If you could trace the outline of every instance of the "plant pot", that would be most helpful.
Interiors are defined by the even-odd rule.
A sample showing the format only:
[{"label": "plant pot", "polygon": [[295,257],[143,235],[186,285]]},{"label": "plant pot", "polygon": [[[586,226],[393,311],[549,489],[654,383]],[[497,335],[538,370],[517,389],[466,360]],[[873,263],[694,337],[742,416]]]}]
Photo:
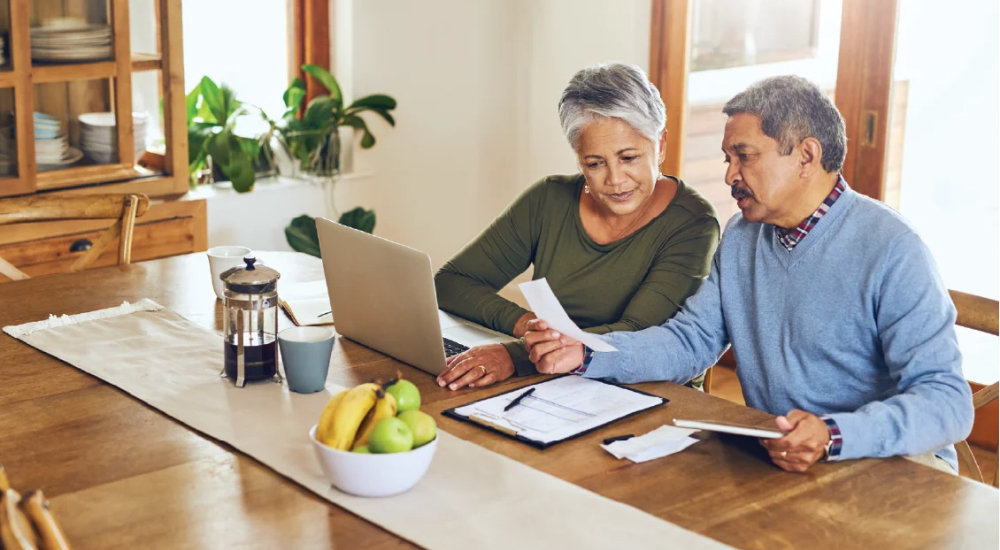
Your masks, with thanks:
[{"label": "plant pot", "polygon": [[327,178],[335,177],[340,174],[341,164],[341,140],[338,132],[330,132],[322,140],[319,147],[310,154],[308,169],[306,171],[307,174],[314,177]]}]

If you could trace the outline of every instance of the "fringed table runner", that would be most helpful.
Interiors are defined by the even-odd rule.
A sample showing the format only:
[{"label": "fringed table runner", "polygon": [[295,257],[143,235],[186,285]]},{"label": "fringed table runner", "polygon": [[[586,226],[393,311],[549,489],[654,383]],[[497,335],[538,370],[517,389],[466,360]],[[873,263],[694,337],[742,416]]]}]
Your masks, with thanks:
[{"label": "fringed table runner", "polygon": [[[120,307],[3,328],[6,333],[115,386],[198,431],[229,444],[323,498],[362,517],[415,544],[431,549],[626,548],[724,548],[721,544],[629,506],[604,497],[441,431],[437,452],[429,471],[416,487],[401,495],[377,499],[356,498],[333,489],[323,475],[308,436],[330,395],[343,389],[330,383],[325,391],[309,395],[291,394],[285,385],[256,384],[240,389],[219,376],[223,363],[220,336],[147,299]],[[649,488],[663,493],[663,498],[671,498],[665,488]]]}]

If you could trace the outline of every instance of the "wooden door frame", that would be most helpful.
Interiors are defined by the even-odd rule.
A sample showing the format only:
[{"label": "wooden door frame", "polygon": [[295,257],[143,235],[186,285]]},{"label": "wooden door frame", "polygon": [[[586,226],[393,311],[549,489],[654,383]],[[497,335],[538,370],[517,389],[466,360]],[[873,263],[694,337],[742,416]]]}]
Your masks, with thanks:
[{"label": "wooden door frame", "polygon": [[666,156],[660,167],[661,173],[681,177],[687,112],[687,88],[690,54],[690,17],[692,0],[652,0],[651,30],[649,72],[650,81],[657,87],[666,108],[667,118],[667,145]]},{"label": "wooden door frame", "polygon": [[[880,200],[884,199],[884,193],[892,79],[897,26],[898,0],[843,0],[841,32],[835,103],[845,120],[848,139],[847,155],[842,173],[854,190]],[[668,139],[667,156],[661,167],[662,173],[680,176],[682,172],[687,104],[686,97],[689,68],[692,0],[652,0],[649,77],[660,91],[668,114]]]},{"label": "wooden door frame", "polygon": [[317,96],[326,94],[325,88],[301,70],[302,64],[314,64],[329,70],[331,66],[330,0],[292,0],[293,34],[293,53],[292,58],[294,70],[291,72],[305,81],[307,93],[303,105],[307,105],[310,100]]},{"label": "wooden door frame", "polygon": [[884,198],[890,116],[890,108],[898,17],[898,0],[844,0],[843,5],[835,103],[845,120],[848,139],[847,155],[841,172],[854,190],[879,200]]}]

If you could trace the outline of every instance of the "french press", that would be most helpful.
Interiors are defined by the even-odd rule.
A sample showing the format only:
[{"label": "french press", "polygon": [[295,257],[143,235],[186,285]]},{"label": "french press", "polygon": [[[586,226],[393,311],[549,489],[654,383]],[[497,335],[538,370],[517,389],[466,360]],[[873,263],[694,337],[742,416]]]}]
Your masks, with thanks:
[{"label": "french press", "polygon": [[247,381],[271,380],[281,382],[277,366],[277,321],[278,299],[276,287],[280,275],[276,270],[257,264],[255,257],[245,257],[245,267],[234,267],[220,274],[224,287],[224,368],[220,375],[234,380],[237,387],[243,387]]}]

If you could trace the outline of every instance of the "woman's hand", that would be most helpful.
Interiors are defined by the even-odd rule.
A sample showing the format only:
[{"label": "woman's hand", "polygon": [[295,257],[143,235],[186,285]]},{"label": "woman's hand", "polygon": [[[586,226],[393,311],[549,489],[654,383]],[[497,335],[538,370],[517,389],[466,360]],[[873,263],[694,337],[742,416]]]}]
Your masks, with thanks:
[{"label": "woman's hand", "polygon": [[483,387],[506,379],[514,374],[514,366],[511,358],[505,347],[501,344],[492,344],[473,348],[458,355],[453,356],[446,359],[446,368],[438,375],[437,380],[439,386],[457,390],[465,386],[474,387]]},{"label": "woman's hand", "polygon": [[528,312],[521,316],[516,322],[513,329],[513,336],[516,338],[520,338],[524,336],[528,330],[528,323],[536,318],[536,315],[532,312]]},{"label": "woman's hand", "polygon": [[548,330],[548,325],[543,320],[538,319],[527,322],[528,330],[524,337],[525,345],[529,352],[529,359],[535,364],[538,371],[544,374],[559,374],[573,371],[582,364],[584,357],[584,347],[580,342],[565,336],[554,330]]}]

